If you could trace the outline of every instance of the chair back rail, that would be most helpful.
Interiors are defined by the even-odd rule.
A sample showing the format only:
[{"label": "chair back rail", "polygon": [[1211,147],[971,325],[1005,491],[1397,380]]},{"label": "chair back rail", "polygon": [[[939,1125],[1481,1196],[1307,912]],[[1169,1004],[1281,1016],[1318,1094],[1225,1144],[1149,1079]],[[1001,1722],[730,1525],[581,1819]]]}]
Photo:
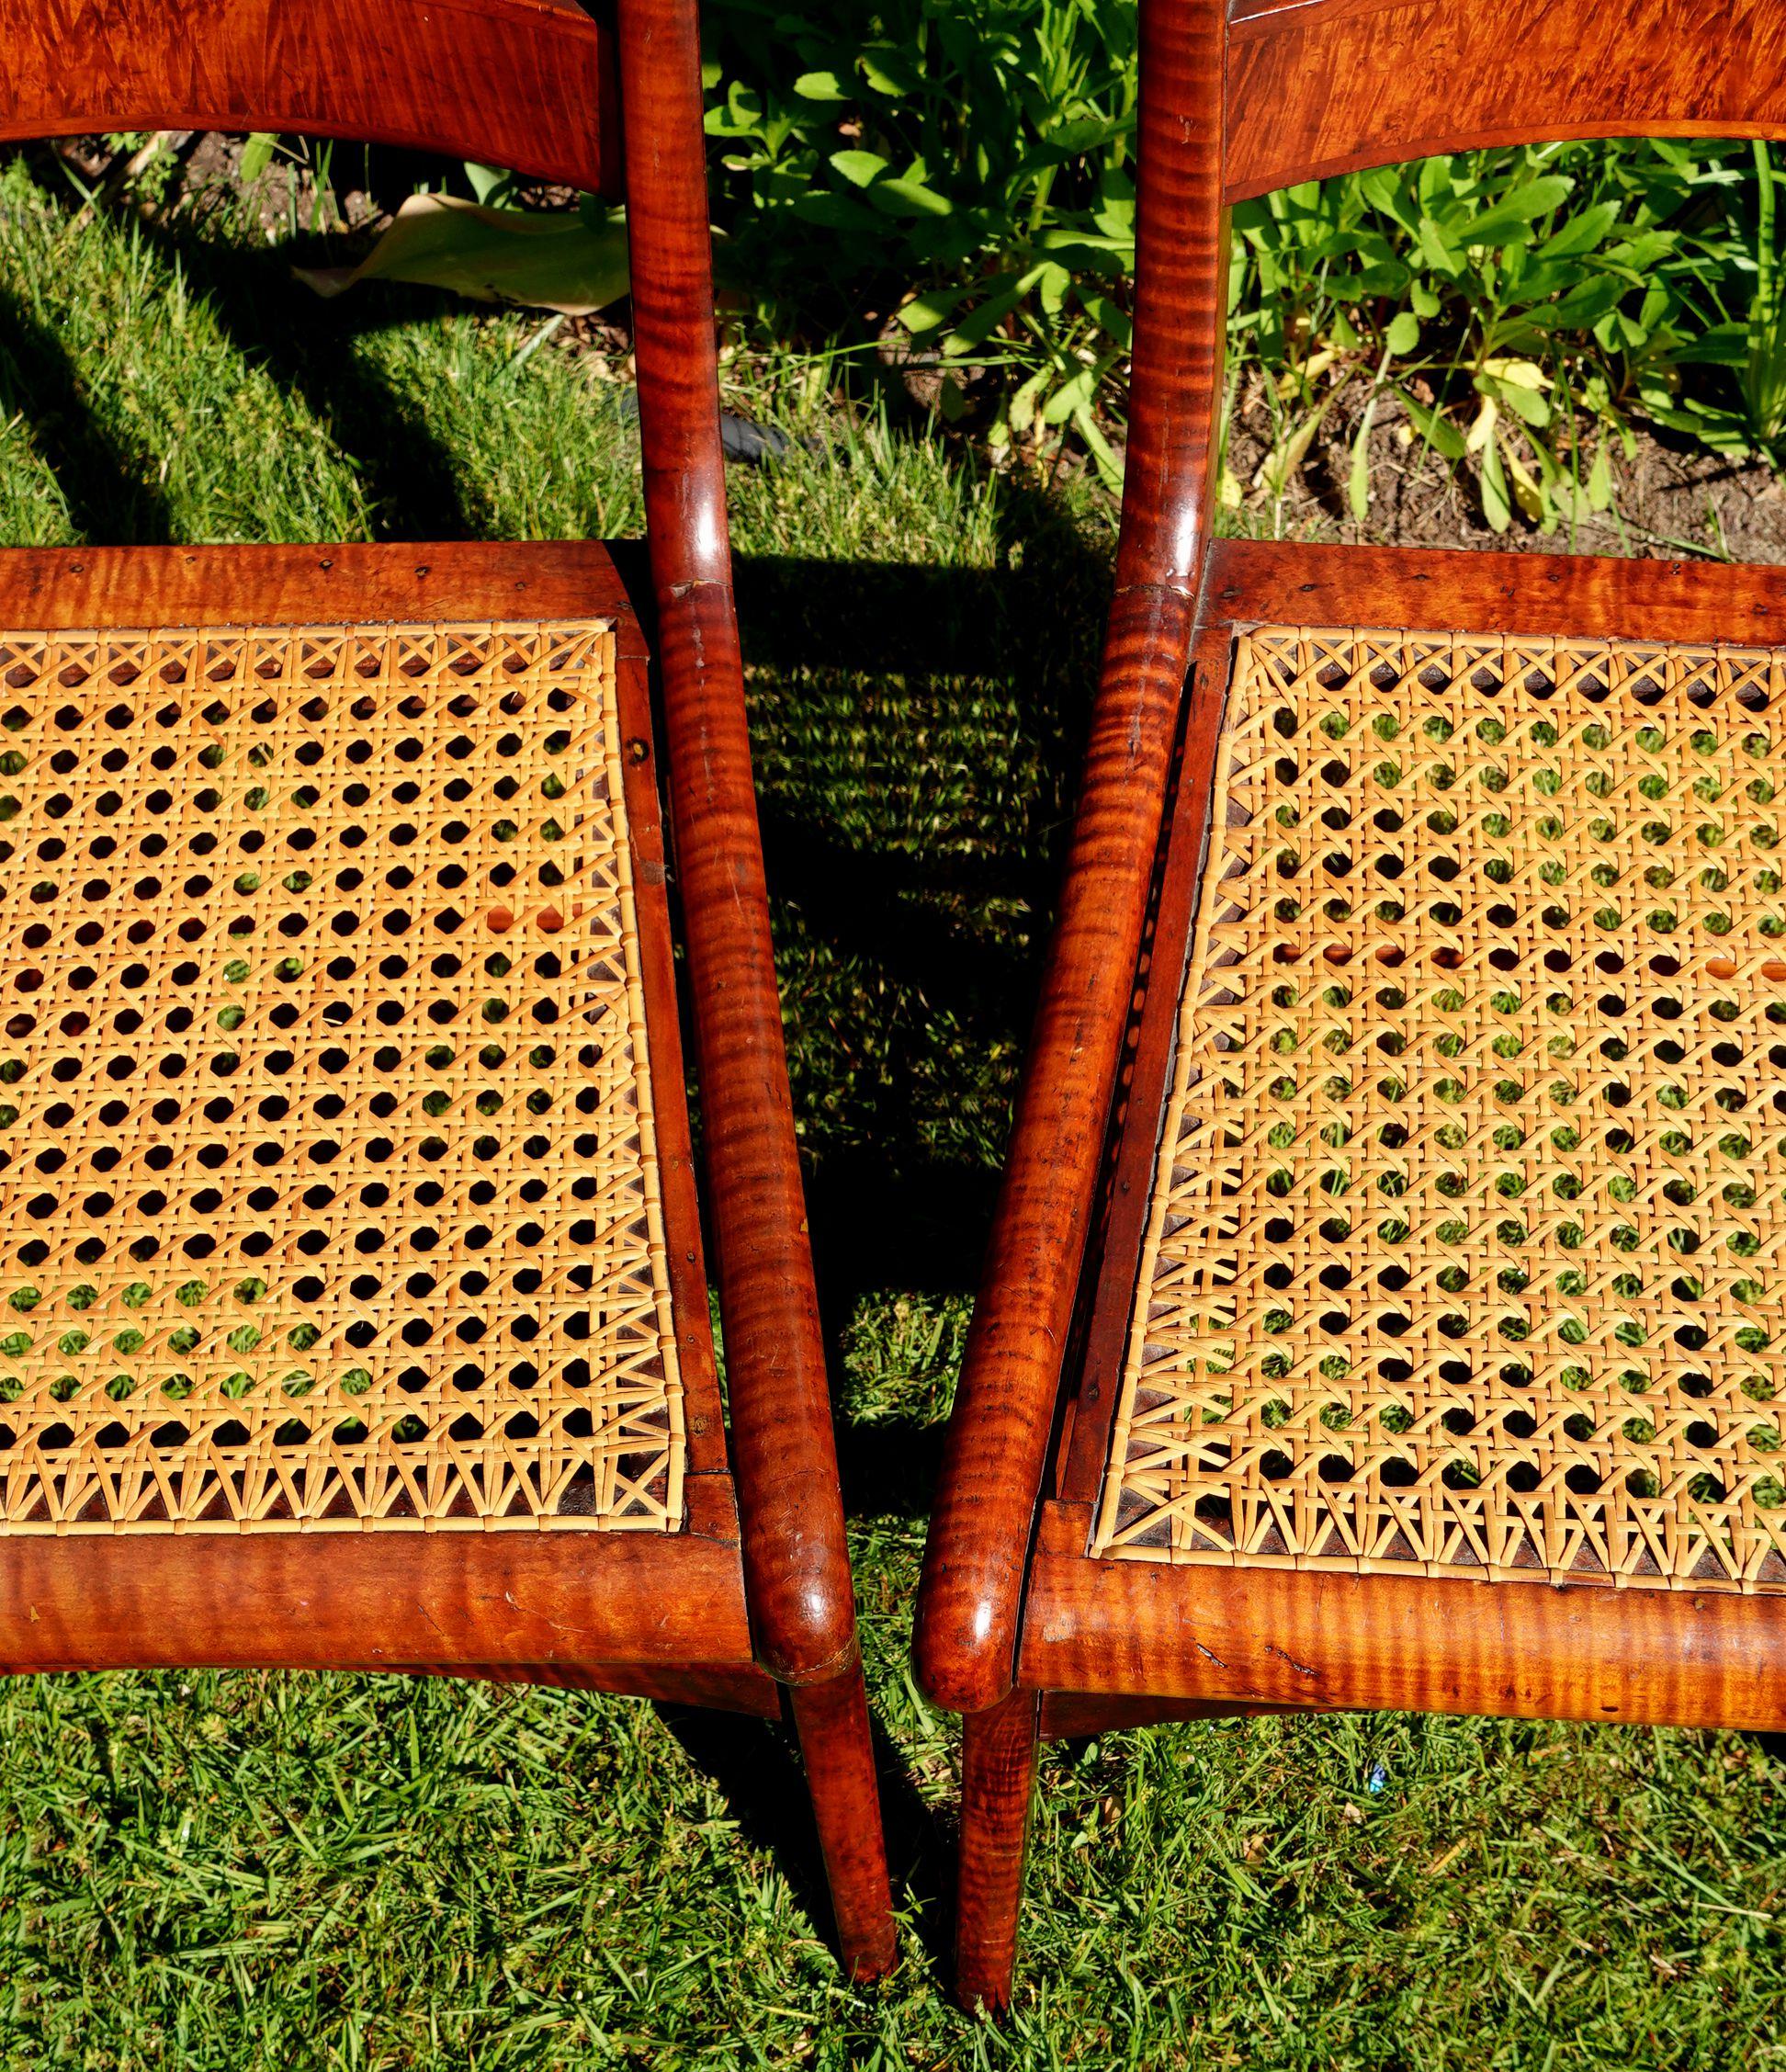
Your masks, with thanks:
[{"label": "chair back rail", "polygon": [[1207,534],[1226,298],[1222,158],[1224,17],[1220,0],[1142,0],[1136,295],[1129,441],[1116,586],[1086,751],[1085,774],[1023,1080],[929,1535],[914,1636],[920,1675],[934,1700],[962,1713],[988,1710],[1012,1690],[1024,1577],[1103,1154],[1196,617]]},{"label": "chair back rail", "polygon": [[179,0],[0,0],[0,141],[139,129],[270,130],[439,151],[618,198],[622,185],[613,12],[586,13],[571,0],[215,0],[199,11]]},{"label": "chair back rail", "polygon": [[1512,0],[1493,9],[1442,0],[1237,0],[1231,14],[1227,62],[1226,189],[1232,201],[1309,178],[1480,146],[1607,136],[1770,136],[1786,134],[1786,11],[1774,0]]},{"label": "chair back rail", "polygon": [[701,103],[699,28],[695,0],[620,0],[620,60],[643,462],[678,883],[692,987],[709,1209],[719,1285],[747,1593],[759,1663],[785,1683],[812,1685],[847,1670],[856,1658],[855,1625],[828,1385],[774,972],[731,578],[719,419]]}]

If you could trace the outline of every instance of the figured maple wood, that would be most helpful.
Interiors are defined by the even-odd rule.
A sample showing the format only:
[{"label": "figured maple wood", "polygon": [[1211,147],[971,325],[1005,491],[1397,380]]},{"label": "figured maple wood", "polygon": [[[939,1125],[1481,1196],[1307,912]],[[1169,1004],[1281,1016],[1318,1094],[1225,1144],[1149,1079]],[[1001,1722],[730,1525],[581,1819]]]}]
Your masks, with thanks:
[{"label": "figured maple wood", "polygon": [[707,1170],[725,1337],[746,1586],[757,1660],[788,1684],[812,1783],[846,1966],[868,1977],[891,1963],[894,1941],[825,1365],[775,981],[731,581],[715,357],[697,14],[690,0],[624,0],[620,40],[634,321],[657,651],[665,714],[676,859],[695,1013]]},{"label": "figured maple wood", "polygon": [[622,16],[621,76],[627,101],[636,353],[643,395],[641,427],[678,876],[696,1027],[706,1161],[730,1394],[732,1441],[753,1621],[763,1666],[789,1683],[827,1682],[856,1660],[854,1617],[827,1381],[775,980],[731,585],[714,355],[690,349],[694,334],[711,335],[710,253],[701,139],[698,29],[693,9],[672,0],[630,0]]},{"label": "figured maple wood", "polygon": [[[1184,1699],[1215,1705],[1392,1709],[1775,1730],[1786,1726],[1786,1606],[1776,1600],[1674,1591],[1614,1591],[1602,1586],[1498,1585],[1408,1577],[1254,1568],[1171,1568],[1052,1549],[1038,1551],[1032,1570],[1019,1674],[1046,1688]],[[1083,1513],[1069,1522],[1082,1536]]]},{"label": "figured maple wood", "polygon": [[788,1692],[788,1703],[798,1734],[823,1853],[844,1971],[859,1984],[885,1976],[896,1962],[898,1943],[881,1823],[870,1718],[862,1672],[854,1667],[829,1682],[795,1685]]},{"label": "figured maple wood", "polygon": [[620,189],[615,36],[608,8],[586,12],[568,0],[399,0],[369,10],[346,0],[216,0],[199,16],[177,0],[0,0],[0,137],[8,140],[143,129],[270,130],[438,151],[616,197]]},{"label": "figured maple wood", "polygon": [[529,1664],[572,1671],[583,1665],[748,1668],[752,1655],[737,1546],[694,1534],[311,1534],[248,1533],[228,1537],[165,1534],[69,1538],[9,1535],[0,1540],[0,1669],[15,1671],[123,1667],[245,1666],[479,1669]]},{"label": "figured maple wood", "polygon": [[1025,1072],[927,1545],[914,1644],[921,1678],[936,1702],[967,1713],[986,1711],[1011,1690],[1025,1554],[1037,1502],[1093,1205],[1189,657],[1208,508],[1213,396],[1218,391],[1225,277],[1220,212],[1222,8],[1212,0],[1186,7],[1143,9],[1135,396],[1117,577],[1080,802]]},{"label": "figured maple wood", "polygon": [[1786,133],[1786,19],[1772,0],[1732,0],[1713,9],[1690,0],[1518,0],[1495,8],[1457,5],[1454,0],[1238,0],[1228,51],[1226,198],[1232,200],[1338,172],[1486,145],[1612,135],[1767,136]]},{"label": "figured maple wood", "polygon": [[1219,540],[1211,544],[1204,617],[1212,625],[1357,623],[1361,613],[1378,625],[1504,631],[1511,634],[1717,643],[1758,648],[1786,644],[1786,568],[1761,564],[1710,565],[1701,560],[1661,560]]},{"label": "figured maple wood", "polygon": [[962,1822],[956,1885],[955,1998],[964,2010],[1000,2013],[1008,2006],[1014,1965],[1028,1835],[1035,1783],[1039,1712],[1035,1689],[1013,1689],[995,1706],[964,1719],[963,1730]]},{"label": "figured maple wood", "polygon": [[541,543],[447,542],[381,547],[358,543],[319,545],[12,548],[0,552],[0,619],[49,631],[152,625],[188,627],[217,621],[220,611],[235,625],[370,624],[592,617],[612,621],[620,661],[642,659],[646,650],[625,583],[605,545],[582,541]]}]

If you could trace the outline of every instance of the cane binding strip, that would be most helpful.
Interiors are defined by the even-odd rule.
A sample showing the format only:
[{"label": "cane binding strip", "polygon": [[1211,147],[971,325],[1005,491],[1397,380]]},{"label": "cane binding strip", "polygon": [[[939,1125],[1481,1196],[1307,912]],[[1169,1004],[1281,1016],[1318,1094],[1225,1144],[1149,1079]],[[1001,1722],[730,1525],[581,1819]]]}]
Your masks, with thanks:
[{"label": "cane binding strip", "polygon": [[0,911],[9,931],[0,1093],[0,1532],[51,1533],[558,1526],[676,1529],[682,1524],[683,1409],[669,1295],[611,631],[602,623],[252,628],[0,635]]},{"label": "cane binding strip", "polygon": [[1113,1448],[1091,1551],[1127,1558],[1757,1591],[1786,1587],[1786,1471],[1779,1447],[1786,1370],[1786,910],[1779,840],[1786,652],[1628,642],[1272,627],[1240,634]]}]

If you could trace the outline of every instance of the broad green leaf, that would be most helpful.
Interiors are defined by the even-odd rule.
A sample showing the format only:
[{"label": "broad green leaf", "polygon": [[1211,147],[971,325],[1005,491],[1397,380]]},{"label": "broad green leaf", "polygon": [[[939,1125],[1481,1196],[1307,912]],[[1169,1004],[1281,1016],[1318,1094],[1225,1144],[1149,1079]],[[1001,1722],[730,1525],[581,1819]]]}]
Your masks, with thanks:
[{"label": "broad green leaf", "polygon": [[1074,411],[1074,425],[1091,457],[1105,488],[1119,493],[1123,485],[1123,470],[1094,418],[1088,402]]},{"label": "broad green leaf", "polygon": [[1485,516],[1491,529],[1498,533],[1505,533],[1510,526],[1511,509],[1501,465],[1498,441],[1490,436],[1481,449],[1479,488]]},{"label": "broad green leaf", "polygon": [[852,184],[860,187],[866,187],[887,171],[888,163],[886,159],[872,152],[851,149],[832,153],[828,162],[832,168]]},{"label": "broad green leaf", "polygon": [[1466,449],[1464,436],[1435,407],[1430,408],[1421,404],[1405,390],[1397,390],[1398,393],[1409,418],[1427,444],[1443,459],[1454,464],[1464,459]]},{"label": "broad green leaf", "polygon": [[828,71],[812,71],[798,75],[793,83],[793,93],[804,99],[818,103],[843,102],[849,98],[848,93],[836,73]]},{"label": "broad green leaf", "polygon": [[897,321],[908,331],[920,335],[936,328],[943,323],[967,292],[964,287],[937,289],[910,298],[896,312]]},{"label": "broad green leaf", "polygon": [[[889,214],[901,217],[946,216],[953,212],[953,204],[948,198],[915,179],[895,177],[877,180],[868,190],[872,204]],[[873,154],[858,154],[867,158]]]},{"label": "broad green leaf", "polygon": [[1556,232],[1539,248],[1536,255],[1542,260],[1549,261],[1576,256],[1591,251],[1600,243],[1618,219],[1621,209],[1617,203],[1604,202],[1588,208],[1570,217]]},{"label": "broad green leaf", "polygon": [[383,278],[447,289],[476,300],[544,307],[572,314],[588,314],[623,298],[628,290],[627,247],[623,211],[612,211],[597,225],[582,214],[491,209],[442,194],[411,196],[367,256],[355,268],[294,269],[296,276],[326,298],[336,296],[364,279]]},{"label": "broad green leaf", "polygon": [[1088,407],[1091,400],[1094,381],[1094,369],[1083,367],[1051,394],[1041,412],[1043,422],[1049,425],[1058,425]]},{"label": "broad green leaf", "polygon": [[1418,349],[1419,342],[1419,323],[1412,311],[1404,309],[1392,320],[1385,334],[1385,345],[1392,354],[1405,357],[1411,355]]},{"label": "broad green leaf", "polygon": [[858,61],[865,80],[877,92],[898,98],[917,91],[923,83],[923,73],[912,53],[882,43],[863,51]]},{"label": "broad green leaf", "polygon": [[1352,445],[1348,483],[1348,501],[1354,519],[1362,523],[1367,515],[1370,497],[1370,472],[1368,443],[1375,404],[1374,396],[1366,410]]},{"label": "broad green leaf", "polygon": [[1606,438],[1601,438],[1589,473],[1587,491],[1589,508],[1598,513],[1607,510],[1612,503],[1612,481],[1610,459],[1610,446]]},{"label": "broad green leaf", "polygon": [[1532,221],[1562,205],[1575,184],[1566,176],[1554,175],[1534,180],[1505,196],[1498,203],[1475,217],[1468,218],[1454,232],[1458,242],[1469,247],[1488,248],[1530,236]]},{"label": "broad green leaf", "polygon": [[255,132],[249,135],[243,149],[238,169],[240,182],[245,187],[251,187],[262,177],[271,163],[277,142],[277,134],[268,132]]}]

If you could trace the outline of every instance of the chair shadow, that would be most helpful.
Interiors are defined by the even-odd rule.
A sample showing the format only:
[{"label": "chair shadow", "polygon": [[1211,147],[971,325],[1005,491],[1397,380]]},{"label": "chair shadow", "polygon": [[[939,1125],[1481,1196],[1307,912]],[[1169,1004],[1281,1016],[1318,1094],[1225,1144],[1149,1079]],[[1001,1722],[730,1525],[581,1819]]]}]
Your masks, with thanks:
[{"label": "chair shadow", "polygon": [[[292,277],[292,249],[283,244],[262,250],[212,241],[187,221],[136,218],[133,232],[163,265],[177,271],[211,309],[227,340],[244,359],[264,368],[283,391],[297,397],[354,466],[366,491],[376,540],[470,539],[477,532],[448,450],[413,406],[365,366],[352,349],[357,337],[413,322],[428,300],[424,290],[394,291],[375,281],[339,301],[327,301]],[[164,508],[161,532],[119,530],[131,512],[98,496],[76,520],[89,538],[140,541],[169,538]],[[41,193],[70,215],[79,203],[45,150],[25,153]],[[373,153],[373,178],[392,186],[392,153]],[[11,325],[13,311],[0,308],[0,323]]]},{"label": "chair shadow", "polygon": [[37,449],[57,481],[72,524],[84,538],[111,538],[131,545],[166,544],[174,538],[170,516],[151,455],[124,442],[99,424],[84,394],[71,357],[53,328],[35,316],[14,292],[0,287],[0,412],[29,425]]},{"label": "chair shadow", "polygon": [[[719,1788],[731,1807],[745,1842],[769,1855],[788,1881],[797,1905],[824,1931],[834,1954],[838,1945],[822,1853],[791,1727],[746,1716],[661,1703],[653,1708],[693,1764]],[[913,1787],[898,1750],[876,1720],[872,1730],[890,1878],[897,1907],[902,1892],[927,1956],[939,1970],[948,1964],[948,1919],[953,1880],[945,1876],[951,1841],[944,1824]]]}]

